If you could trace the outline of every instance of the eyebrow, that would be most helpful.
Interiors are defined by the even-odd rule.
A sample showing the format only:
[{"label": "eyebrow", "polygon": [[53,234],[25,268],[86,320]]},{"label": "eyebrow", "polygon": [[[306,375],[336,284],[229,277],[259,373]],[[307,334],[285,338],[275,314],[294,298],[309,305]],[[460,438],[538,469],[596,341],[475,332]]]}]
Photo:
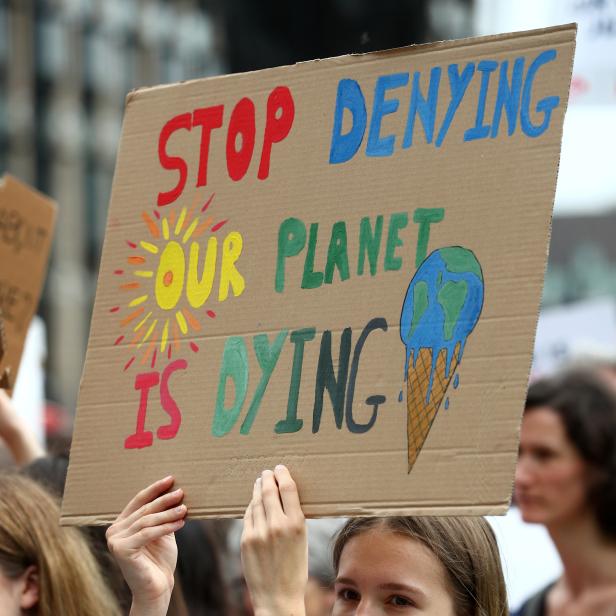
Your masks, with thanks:
[{"label": "eyebrow", "polygon": [[379,589],[398,591],[403,591],[412,593],[420,596],[425,598],[425,593],[421,589],[417,587],[404,584],[394,583],[387,583],[385,584],[379,585]]},{"label": "eyebrow", "polygon": [[[378,586],[379,588],[385,590],[400,591],[409,592],[416,595],[425,598],[425,593],[421,589],[417,587],[404,584],[396,583],[386,583]],[[356,582],[350,578],[346,577],[338,577],[335,581],[335,583],[340,584],[346,584],[350,586],[357,587]]]}]

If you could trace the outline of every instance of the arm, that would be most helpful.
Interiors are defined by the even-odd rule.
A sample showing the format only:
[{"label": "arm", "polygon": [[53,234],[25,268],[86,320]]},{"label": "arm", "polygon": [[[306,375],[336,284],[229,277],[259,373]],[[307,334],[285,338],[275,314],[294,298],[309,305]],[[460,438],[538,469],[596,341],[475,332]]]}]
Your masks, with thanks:
[{"label": "arm", "polygon": [[174,572],[177,560],[177,548],[174,533],[183,526],[187,510],[185,505],[180,504],[183,498],[183,491],[179,489],[172,492],[166,492],[173,486],[173,477],[168,477],[152,484],[133,498],[106,533],[109,548],[117,562],[127,583],[131,590],[133,598],[130,616],[162,616],[166,614],[174,584]]},{"label": "arm", "polygon": [[38,443],[37,439],[17,412],[11,400],[4,390],[0,389],[0,439],[5,443],[11,454],[16,465],[20,466],[24,466],[45,455],[43,447]]},{"label": "arm", "polygon": [[305,521],[295,483],[284,466],[277,466],[274,472],[265,470],[254,486],[252,499],[245,513],[241,547],[242,563],[246,580],[253,604],[255,616],[305,616],[304,598],[308,577],[308,552]]}]

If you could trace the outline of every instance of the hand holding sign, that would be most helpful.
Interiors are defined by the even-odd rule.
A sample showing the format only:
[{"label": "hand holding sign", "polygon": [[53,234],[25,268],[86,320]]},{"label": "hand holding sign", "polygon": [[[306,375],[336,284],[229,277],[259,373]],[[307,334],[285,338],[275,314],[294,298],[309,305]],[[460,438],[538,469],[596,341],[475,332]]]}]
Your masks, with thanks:
[{"label": "hand holding sign", "polygon": [[184,492],[180,489],[167,493],[173,484],[173,477],[169,476],[152,484],[137,494],[124,509],[107,531],[108,546],[114,556],[133,595],[133,606],[130,613],[134,616],[145,615],[166,614],[174,582],[174,574],[177,558],[177,549],[174,532],[182,528],[186,514],[186,506],[181,503]]},{"label": "hand holding sign", "polygon": [[285,466],[277,466],[274,471],[266,470],[255,482],[252,499],[246,510],[241,545],[241,554],[244,573],[253,603],[254,614],[304,614],[304,596],[308,579],[308,548],[305,522],[295,483]]}]

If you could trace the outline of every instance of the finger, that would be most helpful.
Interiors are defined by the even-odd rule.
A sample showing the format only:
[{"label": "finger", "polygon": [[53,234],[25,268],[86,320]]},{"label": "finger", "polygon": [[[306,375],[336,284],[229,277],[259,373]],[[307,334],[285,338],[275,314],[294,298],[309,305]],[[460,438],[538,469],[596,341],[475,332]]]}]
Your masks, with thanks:
[{"label": "finger", "polygon": [[9,397],[4,390],[5,389],[0,389],[0,408],[9,408],[11,404],[10,398]]},{"label": "finger", "polygon": [[4,389],[0,389],[0,410],[4,416],[9,416],[17,414],[13,403],[11,399],[5,391]]},{"label": "finger", "polygon": [[278,486],[275,479],[274,474],[271,470],[265,470],[262,474],[262,495],[263,503],[266,519],[269,521],[280,518],[284,515],[280,498]]},{"label": "finger", "polygon": [[284,512],[288,517],[303,518],[304,516],[301,506],[297,487],[288,470],[284,465],[277,465],[274,471]]},{"label": "finger", "polygon": [[253,493],[253,498],[251,504],[254,531],[261,536],[265,535],[267,530],[267,525],[265,512],[262,500],[262,480],[260,476],[254,484]]},{"label": "finger", "polygon": [[243,519],[244,526],[243,529],[243,535],[249,534],[253,531],[253,526],[252,501],[250,501],[246,509]]},{"label": "finger", "polygon": [[184,504],[164,511],[143,516],[135,521],[127,531],[128,534],[134,534],[145,528],[162,525],[167,523],[176,521],[185,517],[187,513],[187,508]]},{"label": "finger", "polygon": [[122,540],[122,548],[129,550],[136,550],[141,548],[149,543],[167,535],[174,533],[183,527],[186,519],[182,519],[160,525],[145,528],[133,535]]},{"label": "finger", "polygon": [[147,503],[153,500],[158,496],[170,488],[174,480],[172,476],[168,476],[155,482],[139,492],[127,505],[118,517],[118,521],[127,517]]},{"label": "finger", "polygon": [[161,512],[170,509],[174,506],[179,504],[184,496],[183,489],[179,488],[176,490],[162,495],[150,502],[146,503],[128,516],[121,520],[120,519],[114,524],[116,532],[128,529],[131,526],[139,519],[147,515]]}]

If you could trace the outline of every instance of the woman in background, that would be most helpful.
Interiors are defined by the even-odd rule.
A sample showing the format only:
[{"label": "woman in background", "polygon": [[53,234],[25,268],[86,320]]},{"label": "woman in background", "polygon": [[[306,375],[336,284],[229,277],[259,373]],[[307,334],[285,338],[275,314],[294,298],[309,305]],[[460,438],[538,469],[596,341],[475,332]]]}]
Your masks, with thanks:
[{"label": "woman in background", "polygon": [[114,596],[107,587],[86,541],[77,528],[59,527],[60,511],[54,499],[40,486],[26,477],[5,474],[0,476],[0,604],[3,616],[21,616],[29,613],[38,616],[119,616],[120,612]]},{"label": "woman in background", "polygon": [[564,569],[562,577],[530,599],[516,616],[614,616],[616,612],[616,400],[606,385],[587,373],[575,372],[557,378],[538,381],[530,386],[521,431],[520,452],[515,481],[516,500],[524,520],[545,525],[559,553]]}]

